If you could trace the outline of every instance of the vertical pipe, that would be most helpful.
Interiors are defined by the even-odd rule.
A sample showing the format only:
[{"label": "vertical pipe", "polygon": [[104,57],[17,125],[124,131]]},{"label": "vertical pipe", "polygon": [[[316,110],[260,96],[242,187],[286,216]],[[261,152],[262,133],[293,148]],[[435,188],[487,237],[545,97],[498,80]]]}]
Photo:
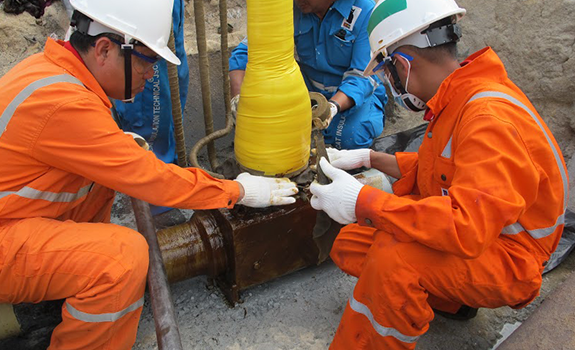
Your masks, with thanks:
[{"label": "vertical pipe", "polygon": [[[207,53],[207,49],[205,23],[205,13],[203,0],[194,0],[194,5],[197,45],[198,49],[200,74],[202,93],[202,97],[206,135],[212,134],[214,130],[211,103],[211,96],[209,80],[209,63]],[[215,170],[217,163],[214,141],[210,141],[208,144],[208,156],[212,170]]]},{"label": "vertical pipe", "polygon": [[222,69],[223,87],[225,107],[226,123],[227,126],[227,121],[230,116],[230,92],[229,69],[229,65],[228,58],[229,60],[228,36],[227,5],[227,0],[220,0],[219,4],[221,36],[221,49]]},{"label": "vertical pipe", "polygon": [[[179,80],[177,66],[167,61],[168,76],[170,88],[172,115],[174,126],[174,133],[176,145],[177,159],[179,167],[184,167],[188,166],[187,159],[185,141],[185,136],[182,121],[182,112],[180,99]],[[172,28],[168,42],[168,46],[173,53],[176,54],[175,41],[173,30]]]},{"label": "vertical pipe", "polygon": [[149,204],[141,200],[132,197],[131,200],[138,230],[145,238],[149,246],[149,255],[148,286],[154,318],[159,350],[183,350],[171,295],[161,254],[157,239],[155,226],[151,214]]}]

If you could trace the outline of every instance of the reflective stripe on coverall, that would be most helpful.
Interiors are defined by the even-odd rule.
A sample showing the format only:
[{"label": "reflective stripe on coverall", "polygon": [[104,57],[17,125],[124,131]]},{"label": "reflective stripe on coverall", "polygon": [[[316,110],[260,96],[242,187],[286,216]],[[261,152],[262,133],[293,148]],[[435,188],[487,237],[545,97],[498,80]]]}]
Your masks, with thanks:
[{"label": "reflective stripe on coverall", "polygon": [[140,234],[130,229],[108,223],[115,190],[157,205],[194,209],[232,207],[239,197],[239,186],[233,181],[215,179],[199,169],[184,169],[162,162],[151,152],[145,151],[119,129],[111,116],[110,103],[105,93],[83,63],[59,43],[49,38],[44,51],[21,62],[0,79],[0,236],[0,302],[15,303],[67,298],[62,314],[63,321],[54,331],[50,349],[130,349],[134,342],[143,298],[148,259],[147,244]]},{"label": "reflective stripe on coverall", "polygon": [[394,196],[367,186],[360,193],[356,207],[358,224],[349,225],[340,232],[331,251],[331,257],[342,270],[359,278],[332,343],[331,349],[413,349],[419,336],[426,332],[434,315],[432,308],[455,313],[461,305],[494,308],[506,305],[515,308],[525,307],[539,294],[544,266],[557,245],[562,232],[568,192],[566,166],[554,138],[525,95],[508,78],[502,63],[490,47],[471,55],[469,64],[457,70],[446,79],[428,105],[435,117],[430,124],[419,153],[396,153],[402,176],[394,185]]},{"label": "reflective stripe on coverall", "polygon": [[16,304],[24,302],[35,303],[45,300],[67,299],[62,308],[62,321],[53,331],[49,349],[130,349],[136,339],[137,327],[143,304],[148,262],[148,251],[146,242],[142,235],[125,227],[109,224],[110,212],[114,197],[114,191],[95,184],[84,202],[58,220],[38,217],[19,220],[4,220],[0,225],[0,293],[0,302]]},{"label": "reflective stripe on coverall", "polygon": [[[377,77],[365,78],[362,73],[369,61],[370,50],[367,32],[367,23],[375,2],[370,0],[336,0],[321,21],[314,13],[304,14],[294,5],[294,37],[296,52],[296,58],[309,91],[320,92],[329,100],[339,89],[355,102],[355,106],[335,116],[328,129],[324,131],[326,143],[340,149],[366,148],[372,144],[374,138],[382,133],[385,119],[383,107],[387,100],[384,86],[379,81]],[[229,61],[229,70],[245,70],[248,60],[247,40],[243,40],[232,52]]]}]

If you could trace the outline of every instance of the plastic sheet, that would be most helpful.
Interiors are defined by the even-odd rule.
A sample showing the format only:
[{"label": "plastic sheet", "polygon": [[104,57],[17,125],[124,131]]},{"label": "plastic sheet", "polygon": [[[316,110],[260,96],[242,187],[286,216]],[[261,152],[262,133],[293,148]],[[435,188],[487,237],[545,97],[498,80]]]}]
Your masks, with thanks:
[{"label": "plastic sheet", "polygon": [[4,12],[9,13],[19,14],[26,11],[36,18],[40,18],[44,15],[45,7],[50,5],[52,2],[52,0],[4,0]]}]

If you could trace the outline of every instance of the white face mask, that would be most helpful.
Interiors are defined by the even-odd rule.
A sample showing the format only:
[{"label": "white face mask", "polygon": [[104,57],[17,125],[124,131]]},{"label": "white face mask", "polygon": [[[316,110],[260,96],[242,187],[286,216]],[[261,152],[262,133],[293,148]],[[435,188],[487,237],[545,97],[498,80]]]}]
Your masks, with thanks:
[{"label": "white face mask", "polygon": [[[401,94],[396,91],[392,84],[388,82],[388,86],[389,86],[395,101],[399,106],[413,112],[419,112],[425,110],[426,106],[425,102],[420,99],[416,96],[408,92]],[[407,92],[407,87],[406,90]]]},{"label": "white face mask", "polygon": [[418,112],[423,111],[426,107],[426,103],[422,100],[416,96],[408,92],[408,88],[409,80],[411,69],[410,59],[403,56],[405,54],[396,54],[392,56],[398,56],[402,58],[407,62],[408,66],[408,73],[404,90],[406,91],[403,94],[397,91],[395,87],[391,82],[388,76],[383,72],[385,72],[383,68],[377,71],[376,73],[381,80],[389,86],[395,101],[401,107],[411,111]]}]

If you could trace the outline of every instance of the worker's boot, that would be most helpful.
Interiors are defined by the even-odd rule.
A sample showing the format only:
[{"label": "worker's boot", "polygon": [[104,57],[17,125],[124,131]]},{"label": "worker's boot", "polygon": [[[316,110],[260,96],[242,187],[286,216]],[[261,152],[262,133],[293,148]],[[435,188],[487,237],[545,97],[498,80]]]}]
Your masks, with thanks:
[{"label": "worker's boot", "polygon": [[433,310],[435,314],[438,314],[444,317],[449,319],[460,320],[468,320],[474,318],[477,314],[478,309],[477,308],[473,308],[466,305],[462,305],[456,313],[451,313],[434,309]]}]

